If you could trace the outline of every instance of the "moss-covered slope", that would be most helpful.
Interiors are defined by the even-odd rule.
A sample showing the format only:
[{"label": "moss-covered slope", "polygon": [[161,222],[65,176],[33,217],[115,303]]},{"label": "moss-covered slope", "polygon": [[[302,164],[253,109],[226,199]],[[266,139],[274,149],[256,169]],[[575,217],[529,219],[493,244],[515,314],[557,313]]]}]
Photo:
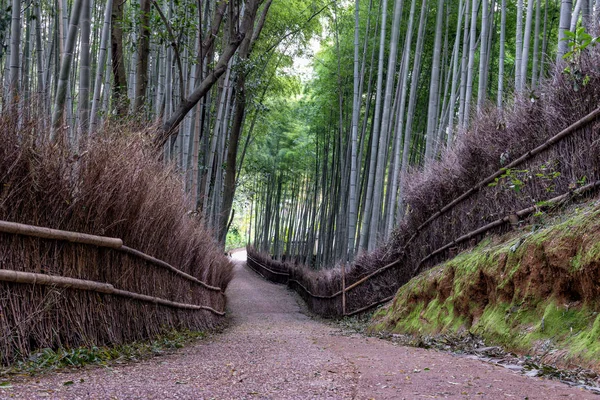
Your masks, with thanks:
[{"label": "moss-covered slope", "polygon": [[517,352],[545,354],[547,362],[572,362],[600,370],[600,249],[600,203],[596,202],[582,207],[574,208],[557,223],[531,233],[532,227],[500,239],[487,239],[475,248],[414,278],[399,290],[393,302],[376,313],[372,322],[371,330],[428,335],[442,333],[459,333],[468,331],[483,337],[490,343],[499,344]]}]

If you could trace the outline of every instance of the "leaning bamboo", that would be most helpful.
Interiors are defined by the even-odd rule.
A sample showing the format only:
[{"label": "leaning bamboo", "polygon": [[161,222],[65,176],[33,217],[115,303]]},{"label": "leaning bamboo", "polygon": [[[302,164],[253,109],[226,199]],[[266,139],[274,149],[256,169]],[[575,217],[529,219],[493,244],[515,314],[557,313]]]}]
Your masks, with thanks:
[{"label": "leaning bamboo", "polygon": [[207,306],[174,302],[169,300],[131,292],[114,288],[111,284],[73,278],[10,270],[0,269],[0,281],[36,285],[54,286],[71,289],[95,292],[113,295],[142,301],[173,308],[192,310],[206,310],[221,316],[226,314]]},{"label": "leaning bamboo", "polygon": [[106,237],[74,232],[60,230],[11,222],[5,221],[0,221],[0,232],[14,234],[37,237],[46,239],[63,240],[70,242],[94,245],[100,247],[106,247],[116,249],[118,249],[123,246],[122,239]]}]

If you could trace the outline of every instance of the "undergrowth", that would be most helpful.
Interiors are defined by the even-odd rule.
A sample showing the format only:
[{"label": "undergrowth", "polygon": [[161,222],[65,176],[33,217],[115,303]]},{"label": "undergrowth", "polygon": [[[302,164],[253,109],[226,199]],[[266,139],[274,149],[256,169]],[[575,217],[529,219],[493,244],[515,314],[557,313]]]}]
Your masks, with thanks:
[{"label": "undergrowth", "polygon": [[516,232],[484,241],[474,248],[419,275],[400,288],[394,301],[376,312],[370,326],[371,331],[422,336],[475,334],[488,342],[519,353],[539,356],[552,363],[574,362],[591,368],[599,369],[598,358],[600,351],[600,288],[597,283],[600,278],[599,226],[600,202],[596,201],[583,205],[574,205],[557,216],[548,215],[544,226],[527,226]]},{"label": "undergrowth", "polygon": [[48,348],[42,349],[33,353],[26,359],[16,362],[10,366],[0,369],[0,379],[10,379],[11,375],[22,374],[34,375],[67,368],[79,368],[90,365],[106,366],[106,365],[140,361],[152,357],[169,353],[206,337],[206,332],[185,330],[180,331],[172,330],[151,340],[133,342],[126,344],[111,346],[87,346],[72,348],[60,348],[56,350]]}]

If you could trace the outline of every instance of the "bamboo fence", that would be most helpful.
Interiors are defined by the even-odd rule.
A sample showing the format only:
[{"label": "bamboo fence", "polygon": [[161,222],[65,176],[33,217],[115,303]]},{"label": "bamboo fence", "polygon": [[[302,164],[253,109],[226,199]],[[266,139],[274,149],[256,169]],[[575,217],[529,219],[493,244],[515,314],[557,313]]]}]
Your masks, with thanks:
[{"label": "bamboo fence", "polygon": [[12,252],[0,251],[4,258],[0,257],[0,300],[6,309],[0,304],[0,363],[8,363],[28,355],[32,351],[44,347],[116,344],[147,338],[174,328],[185,329],[204,329],[221,325],[225,312],[225,295],[222,289],[197,278],[160,259],[124,245],[122,239],[52,229],[0,220],[0,233],[3,247]]}]

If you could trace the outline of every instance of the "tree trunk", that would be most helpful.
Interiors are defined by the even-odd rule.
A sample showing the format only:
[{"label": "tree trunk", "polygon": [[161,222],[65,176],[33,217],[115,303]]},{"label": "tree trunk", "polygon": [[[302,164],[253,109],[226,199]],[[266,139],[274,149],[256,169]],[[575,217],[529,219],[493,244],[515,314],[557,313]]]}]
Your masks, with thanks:
[{"label": "tree trunk", "polygon": [[63,55],[61,60],[60,71],[56,96],[54,106],[54,112],[52,118],[52,133],[51,140],[55,141],[59,139],[59,131],[62,126],[68,87],[69,76],[71,71],[72,62],[76,41],[78,27],[81,15],[82,4],[84,0],[75,0],[72,8],[68,34]]},{"label": "tree trunk", "polygon": [[470,28],[470,38],[469,55],[467,72],[467,76],[463,121],[463,128],[468,128],[470,117],[470,108],[472,96],[474,73],[474,67],[476,47],[476,32],[478,9],[477,0],[472,0],[472,4]]},{"label": "tree trunk", "polygon": [[401,69],[399,85],[401,88],[401,93],[400,104],[398,110],[398,118],[396,128],[396,134],[394,148],[394,158],[396,162],[391,174],[392,189],[390,195],[386,232],[391,232],[398,212],[397,201],[397,196],[399,188],[399,175],[403,165],[406,160],[405,157],[400,158],[400,150],[402,146],[402,141],[404,129],[404,120],[407,94],[408,90],[408,74],[414,24],[414,18],[416,5],[416,1],[412,0],[409,15],[409,20],[404,43],[403,56],[401,64]]},{"label": "tree trunk", "polygon": [[373,130],[369,161],[369,176],[367,182],[367,192],[361,232],[361,248],[367,248],[371,231],[371,218],[373,206],[373,193],[375,178],[375,172],[378,152],[377,147],[379,143],[381,103],[381,95],[383,83],[386,32],[387,18],[387,0],[383,0],[381,7],[381,26],[379,50],[378,68],[377,83],[375,92],[376,96],[374,115],[374,126]]},{"label": "tree trunk", "polygon": [[[430,84],[429,89],[429,101],[427,123],[425,159],[426,164],[431,162],[434,157],[433,150],[435,147],[435,143],[437,130],[439,99],[438,93],[440,80],[440,68],[441,44],[444,0],[438,0],[436,19],[435,37],[434,41],[432,67]],[[488,0],[482,0],[485,2]]]},{"label": "tree trunk", "polygon": [[505,60],[505,53],[506,31],[506,0],[502,0],[501,13],[501,27],[499,57],[498,85],[497,94],[497,105],[500,111],[503,107],[504,68]]},{"label": "tree trunk", "polygon": [[[355,0],[354,29],[354,52],[353,85],[353,99],[352,116],[351,139],[350,177],[349,190],[349,199],[347,256],[346,259],[351,262],[355,253],[354,245],[356,232],[357,210],[357,193],[356,189],[357,177],[357,150],[358,128],[360,108],[360,102],[359,83],[360,79],[359,72],[359,48],[360,44],[359,17],[360,0]],[[364,35],[368,35],[367,31]]]},{"label": "tree trunk", "polygon": [[372,211],[370,221],[370,233],[367,247],[370,252],[374,249],[378,238],[379,230],[379,222],[382,214],[381,212],[383,192],[383,181],[385,173],[385,158],[387,154],[388,130],[391,118],[391,111],[392,95],[394,87],[399,31],[402,12],[402,0],[396,0],[394,6],[394,13],[391,36],[387,70],[385,95],[379,135],[379,141],[377,155],[377,160],[373,192]]},{"label": "tree trunk", "polygon": [[102,83],[106,67],[107,54],[108,50],[108,43],[110,39],[110,31],[112,7],[112,0],[108,0],[105,7],[104,20],[101,36],[100,46],[96,72],[90,119],[90,133],[93,133],[97,127],[99,110],[101,98],[101,93]]},{"label": "tree trunk", "polygon": [[123,50],[123,33],[122,29],[124,0],[112,0],[111,31],[111,49],[112,63],[113,83],[112,87],[113,103],[117,116],[121,117],[128,114],[129,100],[127,94],[127,82],[125,68],[125,62]]},{"label": "tree trunk", "polygon": [[151,0],[140,0],[140,25],[137,46],[136,79],[133,110],[137,113],[142,113],[144,110],[144,104],[146,100],[146,94],[148,83],[148,68],[150,37],[150,24],[151,4]]},{"label": "tree trunk", "polygon": [[523,91],[526,85],[529,59],[529,51],[531,39],[531,35],[533,14],[533,10],[534,0],[528,0],[527,12],[525,29],[524,36],[522,57],[521,72],[521,82],[519,86]]},{"label": "tree trunk", "polygon": [[[223,191],[223,203],[220,211],[219,238],[220,243],[224,245],[235,192],[236,184],[237,158],[239,145],[239,141],[242,131],[246,108],[246,89],[245,85],[246,71],[241,71],[237,78],[236,87],[235,112],[229,141]],[[263,11],[256,27],[252,26],[247,31],[239,50],[238,54],[240,62],[244,63],[248,58],[255,40],[257,40],[265,22],[272,0],[268,0],[263,9]],[[253,21],[256,19],[257,8],[246,10],[246,13],[255,13],[252,15],[244,15]]]},{"label": "tree trunk", "polygon": [[532,63],[531,84],[531,88],[535,89],[537,84],[538,78],[538,70],[539,48],[540,22],[541,14],[541,0],[537,0],[536,8],[535,21],[534,35],[533,54]]},{"label": "tree trunk", "polygon": [[[418,83],[421,70],[422,55],[423,49],[427,11],[427,1],[423,0],[422,5],[419,22],[416,47],[411,75],[411,85],[409,101],[407,112],[407,121],[405,130],[399,188],[402,195],[403,187],[408,169],[411,144],[412,140],[413,120],[414,122],[418,87]],[[403,216],[403,197],[401,196],[398,205],[397,216]]]},{"label": "tree trunk", "polygon": [[455,106],[458,88],[457,87],[460,81],[458,59],[459,61],[460,35],[463,18],[465,14],[465,7],[464,0],[459,0],[459,9],[458,20],[456,28],[455,41],[453,51],[453,55],[452,84],[450,94],[450,100],[449,104],[450,110],[448,126],[447,147],[450,147],[454,141]]},{"label": "tree trunk", "polygon": [[10,51],[10,64],[9,87],[9,91],[14,110],[16,111],[19,99],[19,87],[20,65],[20,53],[21,31],[21,0],[12,0],[11,15],[11,28]]},{"label": "tree trunk", "polygon": [[560,16],[558,36],[558,45],[557,49],[556,62],[560,64],[564,55],[568,50],[568,43],[565,39],[565,31],[569,30],[571,22],[572,4],[572,0],[562,0],[561,3]]},{"label": "tree trunk", "polygon": [[489,26],[488,17],[488,0],[482,0],[482,11],[480,45],[479,68],[478,90],[477,105],[477,112],[480,113],[484,103],[486,95],[486,81],[488,49],[488,30]]},{"label": "tree trunk", "polygon": [[80,52],[79,73],[80,75],[78,104],[79,110],[79,131],[82,136],[87,134],[89,125],[90,95],[90,33],[91,29],[90,12],[90,0],[82,0],[81,21],[81,45]]},{"label": "tree trunk", "polygon": [[523,0],[518,0],[517,5],[516,37],[515,64],[515,91],[518,92],[522,91],[521,85],[523,72],[522,69],[522,62],[523,40],[522,42],[523,34],[522,20],[523,18]]}]

